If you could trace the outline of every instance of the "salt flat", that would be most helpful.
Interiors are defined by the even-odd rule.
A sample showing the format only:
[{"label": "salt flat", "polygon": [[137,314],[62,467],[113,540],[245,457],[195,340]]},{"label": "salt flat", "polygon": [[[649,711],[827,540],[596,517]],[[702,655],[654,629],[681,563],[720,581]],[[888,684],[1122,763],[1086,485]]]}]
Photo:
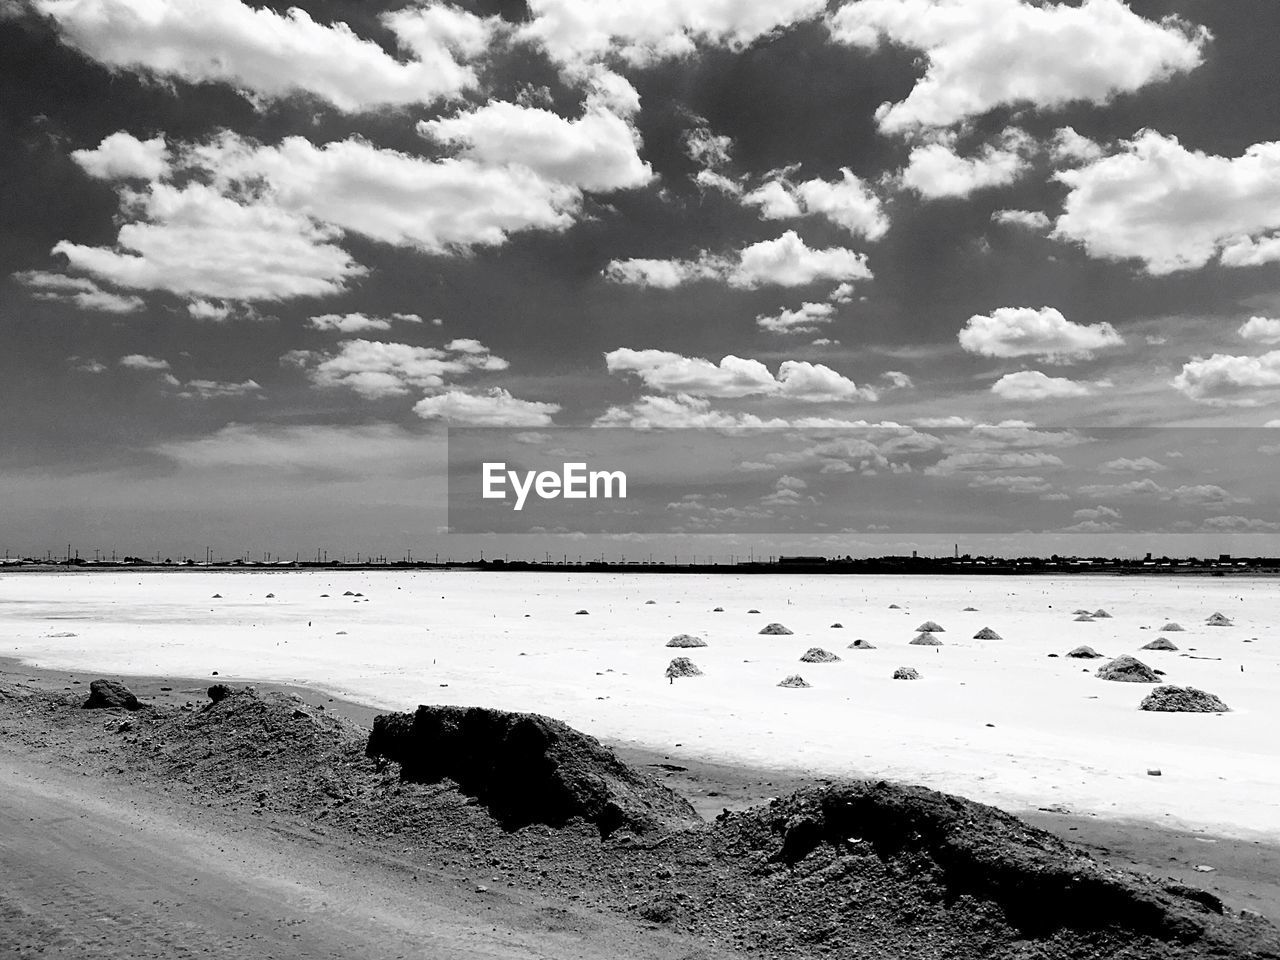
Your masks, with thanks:
[{"label": "salt flat", "polygon": [[[1275,580],[1240,578],[734,576],[325,571],[197,572],[6,573],[0,576],[0,652],[39,666],[113,673],[254,679],[307,684],[385,708],[404,709],[421,702],[483,705],[547,713],[602,738],[662,749],[665,753],[831,775],[883,776],[918,782],[1016,810],[1047,806],[1247,837],[1280,839],[1280,591]],[[1207,688],[1233,707],[1227,715],[1146,713],[1136,707],[1151,685],[1100,681],[1092,674],[1102,662],[1053,657],[1086,643],[1109,657],[1128,652],[1168,674],[1163,682]],[[689,655],[705,675],[667,683],[664,668],[677,655]],[[931,618],[943,626],[940,647],[909,646],[917,625]],[[679,651],[663,646],[676,632],[700,635],[708,647]],[[839,663],[801,664],[799,656],[815,645],[841,655]],[[1102,607],[1113,617],[1076,623],[1072,611]],[[1181,648],[1173,652],[1138,651],[1161,634]],[[916,682],[890,679],[898,666],[915,666],[923,676]],[[757,631],[772,621],[792,629],[791,636],[762,636]],[[812,687],[786,690],[775,685],[794,672]],[[1204,625],[1214,611],[1233,619],[1230,628]],[[872,642],[875,650],[846,650],[855,637]],[[1003,639],[971,639],[985,625]],[[1170,619],[1185,631],[1160,633]]]}]

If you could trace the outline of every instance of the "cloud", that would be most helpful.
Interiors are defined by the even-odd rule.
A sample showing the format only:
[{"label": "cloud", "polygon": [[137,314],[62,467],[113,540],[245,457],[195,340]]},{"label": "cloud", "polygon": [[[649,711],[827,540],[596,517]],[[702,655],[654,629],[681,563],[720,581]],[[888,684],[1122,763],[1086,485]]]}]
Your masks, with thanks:
[{"label": "cloud", "polygon": [[1236,497],[1220,486],[1211,484],[1180,486],[1167,492],[1167,497],[1183,504],[1193,506],[1221,507],[1230,504],[1250,502],[1246,499]]},{"label": "cloud", "polygon": [[32,270],[13,274],[14,278],[32,291],[32,296],[37,300],[72,304],[80,309],[117,314],[134,313],[144,308],[145,302],[138,296],[118,294],[103,290],[93,281],[83,277],[73,277],[53,272]]},{"label": "cloud", "polygon": [[1123,344],[1123,338],[1108,322],[1084,325],[1069,321],[1055,308],[1045,306],[1040,308],[1020,307],[1004,307],[996,309],[989,315],[972,315],[958,334],[958,340],[963,350],[985,356],[1003,358],[1036,357],[1049,362],[1064,362],[1090,358],[1095,351]]},{"label": "cloud", "polygon": [[1269,345],[1280,344],[1280,319],[1253,316],[1238,329],[1238,335],[1245,339],[1258,341]]},{"label": "cloud", "polygon": [[1202,267],[1220,253],[1223,265],[1243,267],[1280,257],[1280,244],[1268,235],[1280,228],[1280,142],[1255,143],[1237,157],[1224,157],[1184,148],[1176,138],[1145,129],[1120,145],[1120,152],[1054,175],[1070,188],[1053,235],[1079,244],[1090,256],[1105,260],[1139,260],[1149,274],[1160,275]]},{"label": "cloud", "polygon": [[733,143],[729,136],[717,134],[707,126],[703,125],[687,130],[683,137],[686,153],[691,159],[706,170],[714,169],[730,162]]},{"label": "cloud", "polygon": [[426,420],[443,420],[453,423],[475,426],[514,427],[538,427],[550,424],[552,415],[561,409],[559,404],[523,400],[514,397],[504,389],[495,387],[486,393],[471,393],[456,389],[420,400],[413,408],[415,414]]},{"label": "cloud", "polygon": [[1077,492],[1082,496],[1094,499],[1110,499],[1119,497],[1138,496],[1165,496],[1169,492],[1149,477],[1141,480],[1130,481],[1122,484],[1092,484],[1079,487]]},{"label": "cloud", "polygon": [[1118,520],[1123,516],[1118,510],[1104,506],[1096,506],[1091,508],[1076,509],[1073,514],[1073,519],[1081,521]]},{"label": "cloud", "polygon": [[358,312],[344,314],[324,314],[310,317],[307,322],[311,328],[323,331],[335,331],[343,333],[354,333],[370,331],[388,331],[394,322],[412,323],[417,324],[422,323],[422,318],[415,314],[393,314],[389,317],[377,317]]},{"label": "cloud", "polygon": [[1097,160],[1104,155],[1103,148],[1096,142],[1078,133],[1074,128],[1067,126],[1056,130],[1050,144],[1050,155],[1053,161],[1060,165],[1070,165]]},{"label": "cloud", "polygon": [[186,382],[178,396],[185,399],[197,399],[204,400],[243,397],[259,393],[262,388],[256,381],[250,379],[240,382],[217,381],[204,379],[195,379]]},{"label": "cloud", "polygon": [[905,132],[921,127],[950,126],[984,114],[996,107],[1027,104],[1047,110],[1075,102],[1105,103],[1115,95],[1136,90],[1198,66],[1210,34],[1173,16],[1156,23],[1137,16],[1120,0],[1085,0],[1081,5],[1027,3],[1020,0],[854,0],[841,6],[828,20],[836,42],[875,49],[883,40],[921,51],[928,66],[904,101],[881,104],[876,117],[884,132]]},{"label": "cloud", "polygon": [[1052,485],[1041,476],[993,475],[979,474],[969,478],[968,486],[973,489],[983,489],[998,490],[1013,494],[1041,494],[1053,490]]},{"label": "cloud", "polygon": [[396,426],[385,424],[358,426],[317,425],[295,426],[232,423],[205,437],[159,443],[152,450],[185,466],[202,471],[231,468],[239,468],[272,475],[305,474],[343,474],[355,479],[364,478],[382,465],[393,465],[397,469],[407,464],[420,470],[422,461],[422,439]]},{"label": "cloud", "polygon": [[830,303],[820,303],[806,302],[794,310],[785,308],[775,315],[761,315],[756,317],[757,327],[776,333],[801,333],[812,332],[831,322],[835,313],[835,307]]},{"label": "cloud", "polygon": [[735,257],[718,256],[704,251],[694,260],[629,259],[610,261],[604,272],[605,277],[614,282],[669,289],[698,280],[719,280],[735,287],[748,289],[769,285],[791,287],[802,286],[821,281],[842,281],[872,278],[864,255],[842,247],[811,249],[794,231],[786,231],[781,237],[752,244],[739,251]]},{"label": "cloud", "polygon": [[110,368],[100,361],[92,358],[84,358],[77,356],[71,356],[67,358],[72,369],[78,372],[92,374],[100,374],[105,372]]},{"label": "cloud", "polygon": [[221,322],[226,320],[233,314],[233,309],[228,303],[215,303],[211,301],[202,299],[195,299],[187,303],[187,313],[194,319],[204,321]]},{"label": "cloud", "polygon": [[1148,457],[1138,458],[1118,458],[1105,462],[1098,468],[1100,472],[1112,474],[1137,474],[1162,472],[1167,469],[1164,465]]},{"label": "cloud", "polygon": [[56,22],[63,42],[109,67],[195,83],[212,82],[228,84],[256,101],[306,94],[325,100],[341,111],[356,112],[384,107],[431,103],[474,87],[477,75],[465,60],[482,52],[499,26],[496,18],[485,20],[452,6],[431,2],[382,15],[381,20],[411,59],[397,60],[372,41],[359,37],[345,24],[321,25],[296,6],[282,15],[267,9],[256,9],[236,0],[34,0],[33,7]]},{"label": "cloud", "polygon": [[129,133],[121,131],[105,137],[96,148],[76,150],[71,153],[71,159],[90,176],[96,179],[108,180],[136,178],[146,180],[161,179],[169,173],[169,153],[164,136],[160,135],[146,141],[140,141]]},{"label": "cloud", "polygon": [[694,397],[737,398],[753,396],[775,396],[810,402],[858,399],[875,401],[876,393],[867,387],[860,388],[854,382],[821,364],[789,360],[781,364],[776,378],[762,362],[729,355],[717,364],[703,358],[691,358],[667,351],[620,348],[604,355],[610,373],[634,374],[647,387],[664,393]]},{"label": "cloud", "polygon": [[1071,379],[1050,377],[1039,371],[1022,371],[1004,375],[992,385],[991,392],[1005,400],[1037,401],[1089,396],[1093,392],[1089,385]]},{"label": "cloud", "polygon": [[1037,231],[1047,230],[1053,223],[1043,211],[1034,211],[1014,209],[1002,209],[994,212],[991,218],[993,222],[1005,225],[1015,226]]},{"label": "cloud", "polygon": [[961,198],[981,189],[1003,186],[1013,183],[1028,169],[1027,155],[1032,143],[1022,131],[1010,128],[1002,133],[997,143],[984,145],[976,155],[964,158],[956,152],[956,138],[949,134],[936,136],[932,141],[915,147],[910,152],[907,165],[897,177],[904,188],[913,190],[926,199]]},{"label": "cloud", "polygon": [[313,384],[324,388],[346,387],[369,400],[405,395],[413,391],[440,390],[446,387],[447,378],[456,377],[478,371],[502,371],[510,365],[506,361],[489,353],[487,349],[473,341],[456,341],[442,348],[354,339],[342,341],[335,352],[328,353],[300,350],[291,351],[282,357],[282,363],[304,369]]},{"label": "cloud", "polygon": [[1271,392],[1280,387],[1280,349],[1258,356],[1239,356],[1215,354],[1208,358],[1195,358],[1185,363],[1181,371],[1172,382],[1172,386],[1192,400],[1214,406],[1256,407],[1276,400],[1276,395]]},{"label": "cloud", "polygon": [[170,369],[169,361],[163,359],[141,354],[131,354],[121,357],[118,361],[119,365],[128,369],[148,371],[166,371]]},{"label": "cloud", "polygon": [[643,396],[630,405],[611,407],[594,421],[594,426],[611,427],[627,426],[638,429],[725,429],[779,427],[788,426],[788,421],[777,418],[764,419],[752,414],[714,410],[707,399],[682,394],[675,396]]},{"label": "cloud", "polygon": [[1213,531],[1234,532],[1272,532],[1280,530],[1280,523],[1236,515],[1227,515],[1207,518],[1202,522],[1202,527]]},{"label": "cloud", "polygon": [[615,0],[606,4],[592,0],[529,0],[530,19],[518,30],[517,38],[540,45],[555,62],[575,69],[616,56],[632,66],[648,65],[663,59],[691,55],[699,45],[739,48],[789,25],[818,15],[825,6],[824,0],[685,0],[679,3],[653,3],[648,0]]},{"label": "cloud", "polygon": [[882,237],[889,228],[889,221],[883,210],[881,202],[864,181],[847,168],[841,168],[841,179],[833,181],[814,179],[793,183],[785,179],[771,179],[742,197],[743,205],[759,207],[762,219],[788,219],[808,215],[821,216],[853,235],[874,241]]}]

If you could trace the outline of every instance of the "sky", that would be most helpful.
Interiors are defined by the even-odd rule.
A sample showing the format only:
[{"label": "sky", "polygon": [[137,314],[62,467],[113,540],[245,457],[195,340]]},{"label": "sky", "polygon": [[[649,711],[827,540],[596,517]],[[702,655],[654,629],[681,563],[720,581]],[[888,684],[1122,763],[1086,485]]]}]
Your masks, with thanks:
[{"label": "sky", "polygon": [[[974,552],[1280,553],[1280,511],[1265,482],[1280,450],[1280,370],[1280,86],[1273,77],[1280,8],[1268,0],[828,0],[492,0],[250,5],[234,0],[0,0],[0,546],[14,553],[110,550],[148,555],[345,555],[604,554],[674,551],[696,534],[707,553],[950,551],[957,528]],[[622,428],[667,471],[666,538],[644,525],[561,523],[521,534],[449,532],[448,430],[493,427],[494,459],[512,458],[536,433],[553,453],[586,428]],[[753,455],[698,456],[698,444],[759,430]],[[897,476],[943,521],[899,523],[911,501],[887,502]],[[729,498],[732,511],[674,524],[700,499]]]}]

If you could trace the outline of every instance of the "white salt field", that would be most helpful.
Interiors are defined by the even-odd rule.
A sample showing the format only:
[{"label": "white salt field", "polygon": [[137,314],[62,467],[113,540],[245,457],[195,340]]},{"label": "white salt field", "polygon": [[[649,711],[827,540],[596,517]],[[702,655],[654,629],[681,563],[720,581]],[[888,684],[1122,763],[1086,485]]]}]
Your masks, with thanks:
[{"label": "white salt field", "polygon": [[[301,683],[384,708],[407,709],[421,702],[491,706],[553,715],[602,739],[656,748],[672,756],[720,760],[827,776],[882,776],[925,784],[1012,809],[1050,807],[1240,836],[1280,839],[1280,593],[1274,580],[1235,578],[740,576],[308,571],[268,572],[12,573],[0,575],[0,653],[42,667],[101,672]],[[1164,673],[1161,682],[1210,690],[1230,706],[1230,714],[1152,713],[1136,709],[1153,684],[1103,681],[1094,672],[1108,660],[1076,660],[1062,655],[1084,643],[1110,658],[1129,653]],[[664,672],[675,655],[691,658],[704,675],[669,681]],[[927,619],[941,625],[940,647],[909,644]],[[708,646],[673,650],[665,642],[682,632],[703,638]],[[838,654],[840,662],[801,663],[813,646]],[[1139,650],[1160,635],[1172,640],[1177,651]],[[1075,610],[1102,608],[1111,617],[1077,621]],[[809,688],[777,687],[791,674],[801,674]],[[791,635],[760,635],[772,621],[786,625]],[[915,667],[920,680],[891,679],[904,666]],[[1216,611],[1233,625],[1206,625]],[[1000,639],[973,639],[986,626]],[[847,649],[859,637],[875,649]],[[1172,620],[1182,632],[1161,631]]]}]

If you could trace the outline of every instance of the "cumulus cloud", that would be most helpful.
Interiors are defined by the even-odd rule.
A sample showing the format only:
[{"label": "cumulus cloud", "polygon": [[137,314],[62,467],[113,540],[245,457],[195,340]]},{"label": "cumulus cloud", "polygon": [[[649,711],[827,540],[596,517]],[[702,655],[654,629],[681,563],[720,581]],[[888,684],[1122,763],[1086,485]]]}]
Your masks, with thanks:
[{"label": "cumulus cloud", "polygon": [[1050,143],[1050,156],[1055,163],[1061,166],[1070,165],[1097,160],[1103,156],[1104,150],[1098,143],[1078,133],[1074,128],[1067,126],[1056,130]]},{"label": "cumulus cloud", "polygon": [[1092,484],[1079,487],[1077,492],[1082,496],[1094,499],[1110,499],[1122,497],[1141,496],[1165,496],[1169,492],[1149,477],[1141,480],[1130,481],[1122,484]]},{"label": "cumulus cloud", "polygon": [[1277,400],[1276,388],[1280,388],[1280,349],[1257,356],[1240,356],[1215,354],[1207,358],[1195,358],[1185,363],[1181,372],[1172,380],[1172,385],[1190,399],[1213,406],[1255,407]]},{"label": "cumulus cloud", "polygon": [[769,179],[759,187],[743,195],[742,204],[759,207],[762,219],[787,219],[808,215],[821,216],[854,236],[876,241],[888,231],[889,223],[880,200],[864,181],[847,168],[842,168],[840,179],[832,181],[813,179],[794,183],[782,178]]},{"label": "cumulus cloud", "polygon": [[502,427],[537,427],[549,425],[553,415],[561,409],[558,404],[523,400],[512,396],[507,390],[495,387],[485,393],[473,393],[455,389],[420,400],[414,407],[414,413],[425,420],[441,420],[462,425]]},{"label": "cumulus cloud", "polygon": [[1099,472],[1113,474],[1138,474],[1162,472],[1167,469],[1164,465],[1148,457],[1140,457],[1138,458],[1118,458],[1103,463],[1099,468]]},{"label": "cumulus cloud", "polygon": [[647,387],[664,393],[694,397],[737,398],[756,396],[775,396],[810,402],[821,402],[858,399],[876,400],[875,391],[857,384],[825,365],[791,360],[782,362],[776,378],[762,362],[730,355],[723,358],[718,364],[702,358],[693,358],[666,351],[620,348],[604,355],[609,372],[634,375]]},{"label": "cumulus cloud", "polygon": [[142,354],[129,354],[121,357],[118,361],[119,365],[128,369],[150,371],[166,371],[170,369],[170,363],[166,360]]},{"label": "cumulus cloud", "polygon": [[1238,335],[1245,339],[1258,341],[1269,345],[1280,344],[1280,319],[1255,316],[1245,322],[1238,330]]},{"label": "cumulus cloud", "polygon": [[1056,222],[1054,236],[1080,244],[1089,255],[1099,259],[1140,261],[1148,273],[1160,275],[1202,267],[1220,253],[1223,265],[1242,267],[1280,258],[1280,244],[1270,235],[1280,228],[1280,142],[1255,143],[1237,157],[1222,157],[1183,147],[1176,138],[1146,129],[1120,145],[1120,151],[1075,169],[1060,171],[1054,176],[1069,187],[1062,214]]},{"label": "cumulus cloud", "polygon": [[966,197],[977,190],[1008,185],[1018,179],[1028,168],[1032,143],[1021,130],[1007,129],[1000,137],[997,143],[984,145],[974,156],[961,156],[957,151],[956,136],[943,133],[911,149],[907,165],[898,176],[902,186],[916,192],[926,199],[955,198]]},{"label": "cumulus cloud", "polygon": [[474,87],[477,75],[466,61],[482,52],[500,25],[498,18],[482,19],[453,6],[430,2],[382,15],[381,20],[411,57],[404,61],[391,56],[373,41],[359,37],[345,23],[320,24],[296,6],[284,14],[254,8],[236,0],[33,0],[34,8],[57,23],[62,41],[109,67],[195,83],[226,83],[257,101],[303,94],[315,96],[346,112],[433,102]]},{"label": "cumulus cloud", "polygon": [[1053,223],[1044,212],[1015,209],[1002,209],[995,211],[992,215],[992,221],[1003,225],[1015,226],[1037,231],[1047,230]]},{"label": "cumulus cloud", "polygon": [[202,299],[195,299],[188,302],[187,307],[188,315],[197,320],[216,322],[226,321],[233,313],[232,307],[226,303],[215,303],[211,301]]},{"label": "cumulus cloud", "polygon": [[831,34],[837,42],[873,49],[886,41],[922,51],[927,69],[904,101],[882,104],[876,114],[882,131],[891,132],[953,125],[981,115],[998,106],[1028,104],[1041,108],[1054,108],[1078,101],[1104,103],[1118,93],[1131,92],[1198,66],[1210,34],[1171,16],[1157,23],[1138,16],[1122,0],[1086,0],[1080,5],[1030,3],[1023,0],[854,0],[841,6],[829,19]]},{"label": "cumulus cloud", "polygon": [[93,178],[107,180],[137,178],[148,180],[160,179],[169,173],[169,153],[164,136],[157,136],[147,141],[142,141],[122,130],[103,139],[96,148],[76,150],[71,153],[71,159]]},{"label": "cumulus cloud", "polygon": [[780,418],[762,418],[753,414],[713,409],[708,399],[681,394],[674,396],[643,396],[630,405],[612,406],[594,421],[595,426],[610,427],[625,426],[640,429],[674,429],[693,428],[710,429],[769,428],[789,426],[788,421]]},{"label": "cumulus cloud", "polygon": [[1081,397],[1090,395],[1093,391],[1088,384],[1065,378],[1051,377],[1039,371],[1022,371],[1004,375],[992,385],[991,392],[1005,400],[1036,401]]},{"label": "cumulus cloud", "polygon": [[193,379],[183,384],[182,389],[178,394],[180,398],[205,400],[243,397],[258,394],[262,388],[256,381],[249,379],[239,382],[218,381],[203,379]]},{"label": "cumulus cloud", "polygon": [[443,348],[414,346],[410,344],[354,339],[343,341],[333,353],[297,350],[285,354],[281,362],[306,370],[310,381],[319,387],[346,387],[369,399],[401,396],[416,391],[445,389],[447,379],[478,371],[502,371],[510,365],[473,341],[454,342]]},{"label": "cumulus cloud", "polygon": [[832,303],[820,303],[806,302],[796,309],[782,309],[777,315],[761,315],[756,317],[757,327],[776,333],[802,333],[811,332],[832,321],[836,309]]},{"label": "cumulus cloud", "polygon": [[1039,469],[1060,467],[1065,464],[1058,455],[1042,451],[1030,451],[962,450],[948,454],[924,471],[927,475],[944,476],[962,472],[1013,469]]},{"label": "cumulus cloud", "polygon": [[1272,532],[1280,530],[1280,523],[1256,518],[1250,518],[1238,515],[1226,515],[1206,518],[1201,526],[1211,531],[1248,533],[1255,532]]},{"label": "cumulus cloud", "polygon": [[752,288],[768,285],[795,287],[822,281],[844,281],[871,278],[865,255],[840,247],[812,249],[793,231],[786,231],[782,236],[747,246],[731,257],[702,252],[695,260],[632,259],[611,261],[604,271],[606,278],[615,282],[669,289],[697,280],[718,280],[740,288]]},{"label": "cumulus cloud", "polygon": [[74,277],[54,272],[33,270],[14,274],[14,278],[28,288],[35,299],[44,301],[67,303],[85,310],[119,314],[133,313],[141,310],[145,305],[142,299],[134,295],[122,295],[104,290],[91,280],[83,277]]},{"label": "cumulus cloud", "polygon": [[394,314],[390,317],[377,317],[358,312],[343,314],[328,314],[313,316],[308,319],[308,325],[314,329],[324,331],[335,331],[343,333],[353,333],[371,331],[385,331],[390,329],[393,322],[422,323],[421,317],[414,314]]},{"label": "cumulus cloud", "polygon": [[1055,308],[1045,306],[1040,308],[1020,307],[1001,307],[986,315],[972,315],[959,333],[958,340],[964,350],[985,356],[1004,358],[1035,357],[1051,362],[1065,362],[1089,358],[1098,350],[1123,344],[1123,337],[1107,322],[1085,325],[1069,321]]}]

